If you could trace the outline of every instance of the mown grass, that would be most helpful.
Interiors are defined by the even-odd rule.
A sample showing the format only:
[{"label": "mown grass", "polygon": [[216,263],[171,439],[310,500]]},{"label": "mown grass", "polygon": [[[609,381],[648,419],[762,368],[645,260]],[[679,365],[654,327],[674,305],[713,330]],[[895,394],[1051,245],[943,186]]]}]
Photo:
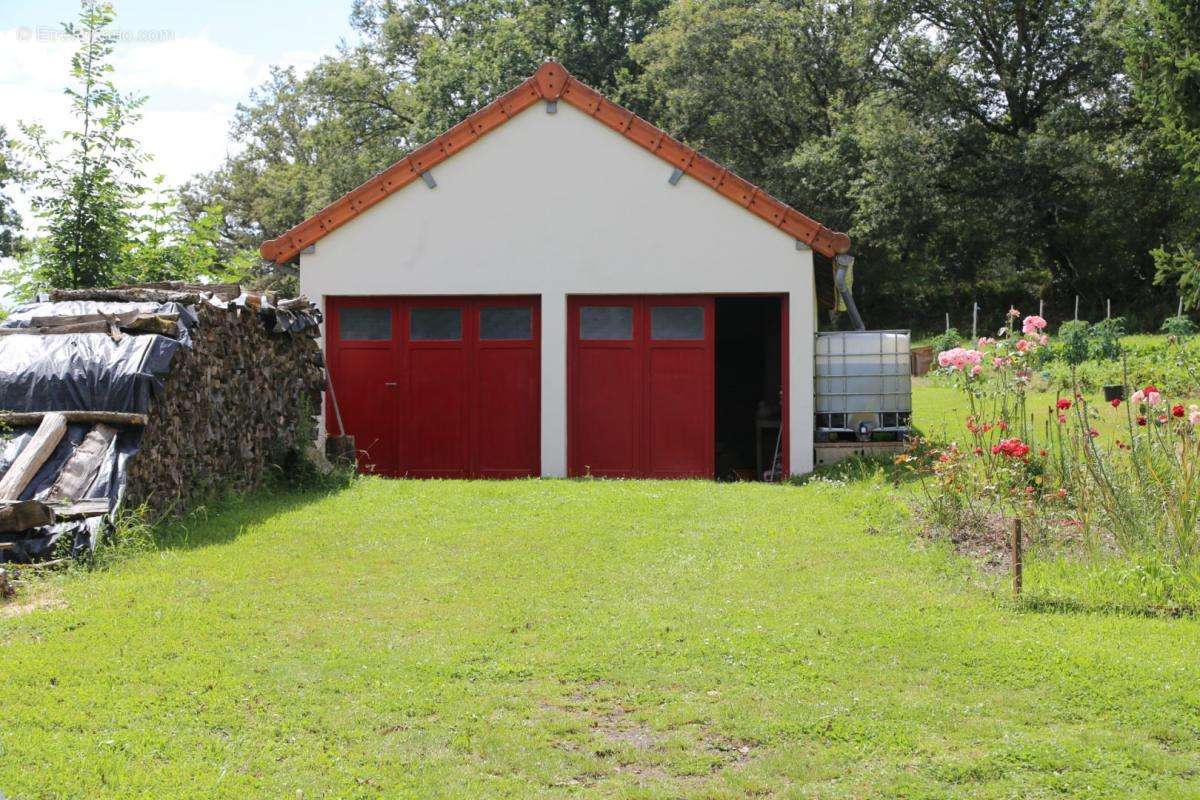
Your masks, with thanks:
[{"label": "mown grass", "polygon": [[36,591],[54,599],[37,610],[0,619],[0,791],[12,798],[71,797],[911,797],[1194,797],[1200,794],[1200,621],[1039,612],[1007,603],[1001,586],[946,550],[913,537],[902,496],[879,480],[813,481],[802,487],[694,482],[406,482],[369,479],[331,495],[262,497],[240,502],[171,536],[159,551],[135,555],[103,572],[57,578]]},{"label": "mown grass", "polygon": [[[965,425],[971,410],[969,398],[962,390],[939,380],[924,377],[913,379],[914,426],[925,436],[938,441],[965,443],[970,437]],[[1105,436],[1123,436],[1128,441],[1128,421],[1125,407],[1115,410],[1104,401],[1102,393],[1098,391],[1081,393],[1095,414],[1092,418],[1098,431]],[[1052,421],[1056,400],[1061,397],[1072,398],[1072,392],[1036,389],[1029,392],[1026,399],[1026,412],[1037,433],[1045,433],[1047,424]]]}]

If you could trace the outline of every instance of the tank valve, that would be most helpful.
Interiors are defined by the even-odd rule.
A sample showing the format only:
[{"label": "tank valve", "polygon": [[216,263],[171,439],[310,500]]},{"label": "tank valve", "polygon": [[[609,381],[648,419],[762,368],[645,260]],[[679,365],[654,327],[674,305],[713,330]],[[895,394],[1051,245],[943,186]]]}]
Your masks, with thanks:
[{"label": "tank valve", "polygon": [[859,423],[857,430],[857,438],[861,441],[865,442],[870,440],[872,432],[871,425],[866,420]]}]

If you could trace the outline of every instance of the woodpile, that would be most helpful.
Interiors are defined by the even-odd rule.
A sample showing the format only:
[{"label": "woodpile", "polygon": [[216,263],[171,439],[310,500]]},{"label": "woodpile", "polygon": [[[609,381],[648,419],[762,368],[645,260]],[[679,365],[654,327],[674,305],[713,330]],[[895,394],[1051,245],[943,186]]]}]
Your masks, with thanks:
[{"label": "woodpile", "polygon": [[127,505],[147,504],[158,513],[178,513],[221,490],[246,491],[261,485],[270,467],[281,465],[314,443],[324,381],[323,363],[315,326],[298,335],[270,333],[255,309],[236,306],[226,310],[206,303],[196,306],[199,322],[191,332],[192,346],[177,353],[161,394],[150,406],[139,452],[131,461],[127,477]]},{"label": "woodpile", "polygon": [[[125,507],[146,507],[156,517],[178,514],[224,491],[245,492],[261,485],[271,470],[284,470],[312,452],[325,375],[318,342],[320,314],[305,298],[278,302],[273,296],[243,292],[238,285],[203,286],[175,283],[53,292],[50,301],[20,308],[0,328],[0,352],[6,343],[13,345],[7,371],[0,364],[0,378],[30,389],[10,392],[11,407],[0,409],[0,432],[9,431],[8,455],[0,460],[0,562],[8,551],[20,551],[22,560],[46,553],[53,540],[65,534],[95,538],[96,524],[116,510],[118,496]],[[91,391],[150,372],[163,382],[149,396]],[[151,370],[137,353],[149,352],[123,337],[166,337],[139,341],[159,351],[167,345],[168,366]],[[46,344],[68,342],[72,361]],[[116,404],[134,407],[113,408],[112,397],[144,398]]]}]

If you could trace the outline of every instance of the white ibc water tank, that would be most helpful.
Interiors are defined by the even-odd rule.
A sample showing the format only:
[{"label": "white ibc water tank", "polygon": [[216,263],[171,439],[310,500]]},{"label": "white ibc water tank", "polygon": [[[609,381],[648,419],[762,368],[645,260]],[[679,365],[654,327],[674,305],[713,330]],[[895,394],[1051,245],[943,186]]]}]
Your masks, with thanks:
[{"label": "white ibc water tank", "polygon": [[852,331],[819,333],[816,342],[815,381],[815,407],[818,438],[826,440],[844,434],[852,434],[859,438],[878,432],[893,434],[899,439],[908,431],[912,411],[911,389],[910,338],[908,331]]}]

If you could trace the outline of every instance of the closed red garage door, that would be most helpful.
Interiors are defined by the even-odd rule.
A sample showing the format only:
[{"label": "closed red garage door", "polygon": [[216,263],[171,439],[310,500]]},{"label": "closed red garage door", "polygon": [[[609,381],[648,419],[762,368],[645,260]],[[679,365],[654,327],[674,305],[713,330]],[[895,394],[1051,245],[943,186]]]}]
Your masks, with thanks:
[{"label": "closed red garage door", "polygon": [[711,478],[714,474],[714,298],[699,296],[632,296],[628,297],[572,297],[569,302],[569,473],[612,477]]},{"label": "closed red garage door", "polygon": [[[478,298],[330,298],[327,352],[330,372],[346,432],[355,436],[362,470],[393,476],[430,477],[516,477],[540,473],[539,305],[536,298],[479,297]],[[337,419],[327,404],[327,430],[337,433]]]}]

